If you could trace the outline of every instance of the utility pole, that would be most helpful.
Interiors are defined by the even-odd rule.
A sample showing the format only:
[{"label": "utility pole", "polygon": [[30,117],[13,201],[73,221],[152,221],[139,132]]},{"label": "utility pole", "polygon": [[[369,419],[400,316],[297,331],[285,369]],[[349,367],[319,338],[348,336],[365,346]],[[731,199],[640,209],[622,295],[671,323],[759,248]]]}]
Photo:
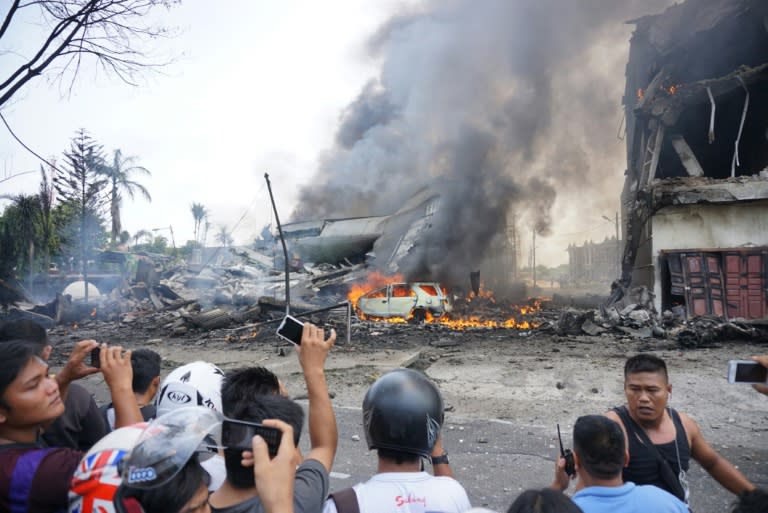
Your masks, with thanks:
[{"label": "utility pole", "polygon": [[621,262],[622,252],[620,246],[619,223],[619,213],[618,210],[615,214],[615,218],[611,219],[604,215],[600,216],[604,219],[609,222],[613,222],[615,225],[615,251],[616,275],[617,279],[621,270]]},{"label": "utility pole", "polygon": [[619,212],[616,210],[615,217],[616,241],[616,276],[618,280],[620,278],[621,268],[621,262],[622,254],[620,242],[619,229]]},{"label": "utility pole", "polygon": [[536,284],[536,230],[534,226],[533,232],[532,255],[532,269],[533,289],[535,290],[537,285]]}]

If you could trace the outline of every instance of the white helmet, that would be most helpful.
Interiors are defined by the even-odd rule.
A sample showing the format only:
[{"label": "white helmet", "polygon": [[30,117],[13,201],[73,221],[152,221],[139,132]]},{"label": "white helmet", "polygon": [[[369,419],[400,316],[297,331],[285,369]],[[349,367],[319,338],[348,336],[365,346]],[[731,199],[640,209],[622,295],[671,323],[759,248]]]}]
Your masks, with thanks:
[{"label": "white helmet", "polygon": [[116,513],[113,504],[113,497],[121,482],[121,477],[117,467],[120,462],[131,450],[148,424],[143,422],[133,425],[117,429],[108,434],[96,443],[85,455],[76,469],[72,479],[69,495],[69,503],[68,512],[73,513]]},{"label": "white helmet", "polygon": [[163,380],[156,404],[158,417],[178,408],[188,406],[202,406],[212,409],[222,415],[221,386],[225,374],[216,366],[208,362],[197,361],[179,367],[173,371]]}]

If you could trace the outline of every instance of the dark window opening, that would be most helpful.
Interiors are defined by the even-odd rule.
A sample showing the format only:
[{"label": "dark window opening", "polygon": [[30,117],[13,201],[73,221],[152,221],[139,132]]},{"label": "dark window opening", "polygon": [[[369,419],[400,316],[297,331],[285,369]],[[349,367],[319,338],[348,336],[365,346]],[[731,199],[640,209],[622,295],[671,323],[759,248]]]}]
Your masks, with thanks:
[{"label": "dark window opening", "polygon": [[[730,177],[736,139],[738,135],[746,94],[741,87],[728,94],[716,98],[715,133],[715,141],[710,145],[708,138],[711,108],[708,102],[691,106],[681,113],[680,117],[674,126],[667,129],[659,160],[659,166],[656,174],[659,178],[689,176],[671,142],[671,138],[677,134],[683,137],[701,166],[705,176],[720,179]],[[768,167],[768,76],[765,80],[755,82],[749,85],[750,96],[748,109],[739,144],[739,164],[736,168],[736,176],[753,175]]]},{"label": "dark window opening", "polygon": [[[725,76],[741,65],[755,67],[768,61],[768,33],[763,23],[763,18],[752,11],[720,21],[710,30],[701,32],[687,39],[668,54],[660,63],[669,67],[672,71],[673,83],[682,84]],[[685,28],[681,28],[681,33],[685,33]]]}]

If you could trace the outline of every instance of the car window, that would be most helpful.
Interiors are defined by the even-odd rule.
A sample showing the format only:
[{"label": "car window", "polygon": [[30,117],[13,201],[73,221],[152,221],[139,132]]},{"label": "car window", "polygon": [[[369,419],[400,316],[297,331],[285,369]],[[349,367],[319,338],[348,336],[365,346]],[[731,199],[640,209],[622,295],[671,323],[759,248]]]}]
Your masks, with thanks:
[{"label": "car window", "polygon": [[385,298],[387,297],[386,288],[387,287],[379,289],[378,289],[368,293],[363,297],[370,298]]},{"label": "car window", "polygon": [[392,297],[416,297],[416,294],[409,285],[392,285]]},{"label": "car window", "polygon": [[439,295],[437,290],[435,286],[429,285],[425,285],[421,284],[423,285],[418,285],[419,288],[427,294],[431,296],[437,296]]}]

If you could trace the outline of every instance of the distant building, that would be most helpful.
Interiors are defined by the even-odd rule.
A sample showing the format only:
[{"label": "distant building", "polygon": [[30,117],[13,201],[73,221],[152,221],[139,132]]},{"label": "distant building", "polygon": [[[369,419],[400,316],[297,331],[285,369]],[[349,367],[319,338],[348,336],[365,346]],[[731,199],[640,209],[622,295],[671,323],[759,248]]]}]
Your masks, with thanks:
[{"label": "distant building", "polygon": [[618,277],[620,252],[624,241],[617,241],[616,237],[607,238],[602,242],[597,243],[586,240],[582,246],[569,245],[567,249],[569,256],[569,282],[576,283],[612,282]]}]

